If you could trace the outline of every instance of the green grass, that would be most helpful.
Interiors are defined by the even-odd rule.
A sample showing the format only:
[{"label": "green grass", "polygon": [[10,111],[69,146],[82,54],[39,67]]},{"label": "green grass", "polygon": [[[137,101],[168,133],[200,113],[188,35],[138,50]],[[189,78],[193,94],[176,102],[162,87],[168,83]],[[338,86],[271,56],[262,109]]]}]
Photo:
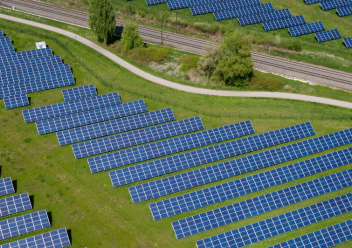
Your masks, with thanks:
[{"label": "green grass", "polygon": [[[45,209],[52,212],[53,226],[45,230],[35,232],[21,236],[22,238],[63,227],[70,229],[72,234],[72,247],[102,247],[106,248],[127,247],[177,247],[188,248],[195,247],[195,241],[240,226],[282,213],[351,191],[351,188],[342,190],[236,223],[204,233],[180,240],[176,240],[171,227],[171,221],[231,203],[246,199],[295,184],[351,167],[351,165],[252,194],[196,211],[155,222],[152,218],[148,207],[149,201],[137,204],[132,203],[126,186],[113,189],[107,172],[91,174],[85,159],[75,160],[70,146],[59,147],[55,134],[38,135],[34,123],[25,124],[21,112],[24,109],[47,105],[63,101],[60,88],[48,91],[31,93],[31,106],[12,110],[5,110],[3,103],[0,103],[0,162],[2,177],[10,177],[18,183],[18,193],[27,192],[34,197],[34,211]],[[78,85],[95,84],[100,94],[118,91],[124,102],[141,99],[145,100],[150,111],[168,107],[172,108],[178,120],[197,115],[201,116],[206,129],[241,121],[251,119],[257,134],[311,120],[318,136],[351,127],[352,110],[310,103],[272,99],[242,98],[226,98],[191,94],[177,91],[148,82],[130,73],[99,54],[75,41],[59,35],[21,24],[0,20],[1,29],[12,38],[18,51],[26,50],[35,48],[34,42],[43,40],[71,66]],[[340,216],[257,244],[251,247],[263,247],[315,230],[352,218],[352,214],[345,214]],[[18,239],[19,237],[0,242],[2,244]],[[350,242],[338,247],[350,247],[352,243]],[[238,178],[257,173],[257,172],[235,177]],[[181,193],[193,191],[189,190]]]}]

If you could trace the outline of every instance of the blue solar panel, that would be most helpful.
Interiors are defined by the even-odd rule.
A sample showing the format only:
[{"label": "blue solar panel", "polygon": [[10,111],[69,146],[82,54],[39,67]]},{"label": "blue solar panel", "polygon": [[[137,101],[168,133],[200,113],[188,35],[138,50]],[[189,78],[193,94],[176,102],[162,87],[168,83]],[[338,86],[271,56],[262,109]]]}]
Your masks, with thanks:
[{"label": "blue solar panel", "polygon": [[151,142],[176,136],[199,130],[199,125],[197,122],[198,117],[194,117],[187,119],[173,122],[160,125],[116,135],[72,145],[73,152],[76,159],[95,155],[103,153],[121,149],[145,143]]},{"label": "blue solar panel", "polygon": [[2,217],[13,214],[32,209],[32,207],[30,199],[28,193],[24,193],[22,194],[13,196],[1,199],[0,200],[0,217]]},{"label": "blue solar panel", "polygon": [[12,181],[10,177],[6,178],[0,179],[0,196],[2,196],[13,193],[15,192],[14,187]]},{"label": "blue solar panel", "polygon": [[39,49],[27,51],[20,52],[16,52],[14,55],[10,56],[0,56],[0,65],[4,63],[7,63],[19,60],[29,60],[41,57],[49,56],[53,56],[52,52],[50,48],[47,48],[43,49]]},{"label": "blue solar panel", "polygon": [[[214,165],[206,168],[184,173],[170,178],[162,179],[148,183],[146,183],[129,188],[132,199],[134,203],[157,197],[200,185],[205,184],[220,178],[220,177],[225,178],[229,176],[225,174],[226,170],[221,168],[222,167],[227,169],[233,174],[240,174],[256,168],[252,168],[234,167],[231,172],[232,163],[236,164],[237,160],[228,162]],[[201,156],[198,159],[205,163],[223,159],[250,152],[272,146],[295,140],[301,138],[314,134],[314,131],[309,127],[305,129],[303,125],[278,130],[254,136],[234,142],[220,145],[217,149],[206,153],[208,156],[206,159]],[[171,167],[186,168],[195,166],[195,162],[188,159],[181,164],[174,165]],[[157,170],[146,171],[147,173],[156,174],[165,174],[171,170],[164,164],[166,171],[160,168],[158,172],[153,172]],[[181,184],[173,188],[167,187],[163,189],[163,183],[168,184],[173,184],[176,181]],[[186,174],[190,178],[185,178]],[[191,183],[186,183],[189,179]],[[296,128],[301,130],[297,132]],[[212,156],[211,160],[207,158]],[[115,183],[117,179],[113,178]],[[210,173],[208,177],[207,173]]]},{"label": "blue solar panel", "polygon": [[166,122],[175,120],[175,117],[170,107],[166,109],[164,109],[137,115],[105,122],[98,123],[91,125],[76,128],[62,131],[56,133],[60,145],[65,145],[87,140],[101,137],[123,132],[132,130],[144,127],[155,125]]},{"label": "blue solar panel", "polygon": [[166,2],[168,6],[169,10],[173,10],[186,8],[191,6],[195,5],[202,6],[200,5],[210,4],[210,3],[218,1],[219,0],[168,0]]},{"label": "blue solar panel", "polygon": [[5,46],[0,46],[0,56],[2,57],[11,56],[15,54],[15,51],[13,46],[11,45],[3,45]]},{"label": "blue solar panel", "polygon": [[[150,204],[150,209],[155,220],[157,220],[179,214],[234,198],[270,187],[308,176],[351,163],[352,163],[352,147],[344,150],[325,155],[261,173],[200,190]],[[238,159],[238,164],[250,164],[256,163],[258,168],[285,162],[294,159],[309,155],[346,144],[352,142],[351,136],[348,143],[345,141],[345,137],[329,135],[311,139],[307,142],[301,142],[274,150],[257,154],[254,156],[249,156],[242,159]],[[165,180],[158,184],[158,190],[153,190],[154,193],[165,194],[164,192],[178,184],[180,180]],[[184,182],[179,185],[184,186]]]},{"label": "blue solar panel", "polygon": [[322,9],[323,10],[328,10],[340,7],[349,6],[347,5],[352,5],[352,0],[327,0],[329,1],[325,1],[321,2],[320,6]]},{"label": "blue solar panel", "polygon": [[64,96],[64,101],[71,101],[79,99],[88,98],[88,97],[97,96],[97,92],[95,86],[93,85],[85,85],[87,86],[83,86],[67,89],[62,90],[63,98]]},{"label": "blue solar panel", "polygon": [[5,108],[8,109],[29,105],[29,101],[26,93],[19,93],[14,95],[8,96],[3,97]]},{"label": "blue solar panel", "polygon": [[164,3],[167,1],[165,0],[146,0],[146,2],[148,6],[151,5],[159,4]]},{"label": "blue solar panel", "polygon": [[352,211],[352,192],[332,199],[315,204],[290,212],[271,218],[252,224],[205,239],[196,242],[198,248],[222,247],[223,248],[237,248],[241,247],[291,231],[327,219],[337,216],[344,213]]},{"label": "blue solar panel", "polygon": [[147,112],[147,108],[145,104],[144,100],[135,101],[127,103],[88,111],[65,116],[63,116],[36,122],[37,129],[39,134],[44,134],[63,130],[72,128],[91,124],[99,122],[113,119],[127,116],[140,113]]},{"label": "blue solar panel", "polygon": [[62,61],[61,57],[58,55],[54,56],[51,56],[41,57],[33,59],[27,60],[15,60],[0,64],[0,71],[1,73],[5,73],[9,71],[13,71],[20,70],[27,68],[31,68],[37,66],[37,64],[41,64],[43,65],[47,64],[50,65],[59,64],[63,64]]},{"label": "blue solar panel", "polygon": [[13,95],[19,93],[28,93],[46,90],[61,87],[73,85],[75,84],[75,81],[71,72],[70,71],[67,75],[63,75],[53,79],[44,79],[36,81],[27,82],[23,82],[15,84],[5,84],[1,86],[0,87],[0,98],[4,97],[5,96]]},{"label": "blue solar panel", "polygon": [[343,222],[311,233],[298,237],[270,247],[268,248],[306,248],[310,247],[319,248],[325,248],[335,246],[350,240],[352,240],[352,219],[347,221]]},{"label": "blue solar panel", "polygon": [[260,5],[260,1],[258,0],[229,0],[223,1],[219,0],[221,1],[214,1],[207,3],[209,4],[204,4],[201,1],[198,5],[196,0],[193,5],[193,6],[190,5],[191,14],[196,15],[208,13],[230,9],[243,8],[243,7]]},{"label": "blue solar panel", "polygon": [[23,116],[26,123],[52,118],[58,117],[86,111],[117,105],[121,104],[120,95],[116,92],[84,99],[81,99],[69,102],[66,102],[45,106],[31,109],[23,110]]},{"label": "blue solar panel", "polygon": [[285,28],[298,25],[305,24],[306,22],[303,16],[301,15],[299,16],[297,16],[280,19],[263,23],[263,27],[265,30],[266,31],[270,31]]},{"label": "blue solar panel", "polygon": [[288,28],[290,35],[294,37],[311,33],[313,33],[326,30],[322,22],[318,21],[320,22],[311,23],[297,26],[291,27]]},{"label": "blue solar panel", "polygon": [[[150,159],[167,155],[215,143],[254,133],[254,129],[249,121],[240,123],[239,125],[233,125],[217,128],[183,136],[168,140],[123,151],[89,159],[88,160],[92,173],[101,171],[147,160]],[[203,127],[203,126],[199,118],[199,125]]]},{"label": "blue solar panel", "polygon": [[343,39],[344,42],[346,47],[349,48],[351,48],[352,46],[352,37],[350,37]]},{"label": "blue solar panel", "polygon": [[352,5],[349,5],[349,6],[337,8],[336,10],[337,10],[339,16],[341,17],[345,16],[352,15]]},{"label": "blue solar panel", "polygon": [[286,188],[273,192],[246,200],[205,212],[172,222],[172,225],[177,239],[179,239],[216,228],[222,226],[258,215],[303,201],[347,187],[352,186],[352,169],[340,172]]},{"label": "blue solar panel", "polygon": [[241,26],[249,25],[253,24],[275,20],[284,18],[291,17],[291,13],[290,13],[289,9],[280,9],[282,10],[278,10],[271,12],[267,12],[251,15],[246,16],[242,16],[238,17],[238,20]]},{"label": "blue solar panel", "polygon": [[321,3],[319,2],[327,1],[325,0],[305,0],[305,3],[308,4]]},{"label": "blue solar panel", "polygon": [[319,42],[323,42],[336,39],[340,39],[341,37],[341,35],[337,28],[332,30],[324,31],[323,32],[315,33],[316,37],[316,38],[318,41]]},{"label": "blue solar panel", "polygon": [[222,10],[223,11],[214,12],[214,15],[217,21],[234,18],[242,16],[251,15],[258,13],[269,12],[271,12],[275,10],[272,4],[270,3],[266,3],[260,5],[252,6],[241,8]]},{"label": "blue solar panel", "polygon": [[42,234],[12,242],[7,244],[1,245],[0,248],[61,248],[66,247],[71,245],[69,237],[66,228],[56,230],[52,231]]},{"label": "blue solar panel", "polygon": [[0,240],[2,240],[13,237],[45,228],[50,226],[50,222],[46,210],[42,210],[40,211],[28,214],[1,221],[0,222]]}]

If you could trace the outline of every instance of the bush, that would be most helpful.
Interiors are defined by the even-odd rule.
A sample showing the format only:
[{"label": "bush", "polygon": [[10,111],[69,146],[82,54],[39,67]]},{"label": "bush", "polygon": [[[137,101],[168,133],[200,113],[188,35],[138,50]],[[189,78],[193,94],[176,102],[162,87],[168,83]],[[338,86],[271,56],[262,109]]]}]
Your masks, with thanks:
[{"label": "bush", "polygon": [[287,47],[288,47],[288,49],[296,51],[301,51],[303,50],[303,46],[302,42],[296,39],[295,40],[289,43]]},{"label": "bush", "polygon": [[145,18],[146,17],[146,13],[140,10],[138,10],[137,13],[138,16],[142,18]]},{"label": "bush", "polygon": [[284,85],[284,84],[281,79],[277,78],[268,77],[260,76],[253,76],[250,81],[249,86],[250,88],[257,89],[276,90],[277,90],[283,87]]},{"label": "bush", "polygon": [[198,62],[200,57],[196,55],[184,55],[180,57],[179,58],[179,59],[182,64],[182,67],[181,65],[180,70],[184,72],[188,72],[190,69],[194,69],[197,68]]},{"label": "bush", "polygon": [[169,57],[168,53],[163,49],[154,47],[144,48],[145,47],[142,47],[135,49],[132,51],[130,56],[133,61],[140,63],[146,63],[155,62],[159,63],[165,60]]},{"label": "bush", "polygon": [[125,52],[129,52],[131,50],[135,48],[141,47],[143,44],[142,39],[138,34],[138,26],[130,21],[127,21],[125,24],[121,37],[121,41],[120,42]]},{"label": "bush", "polygon": [[219,25],[215,24],[210,24],[203,22],[195,22],[193,25],[194,28],[200,31],[214,34],[215,33],[218,31],[219,31]]},{"label": "bush", "polygon": [[133,15],[135,14],[135,10],[133,6],[128,4],[126,5],[122,8],[122,12],[129,15]]}]

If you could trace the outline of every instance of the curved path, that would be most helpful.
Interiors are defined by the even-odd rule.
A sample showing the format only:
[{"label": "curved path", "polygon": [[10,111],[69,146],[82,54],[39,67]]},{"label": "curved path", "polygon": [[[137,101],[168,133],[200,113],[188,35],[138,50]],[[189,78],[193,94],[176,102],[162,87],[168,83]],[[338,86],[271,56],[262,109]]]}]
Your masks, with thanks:
[{"label": "curved path", "polygon": [[178,90],[186,92],[198,94],[219,96],[236,97],[248,97],[271,98],[295,100],[324,104],[352,109],[352,103],[342,101],[319,97],[296,94],[289,93],[252,91],[228,91],[207,89],[194,87],[180,84],[166,80],[143,71],[132,65],[96,44],[80,36],[68,31],[62,29],[39,23],[15,17],[2,14],[0,14],[0,18],[9,20],[40,28],[61,34],[73,39],[75,39],[100,53],[131,72],[145,79],[158,84]]}]

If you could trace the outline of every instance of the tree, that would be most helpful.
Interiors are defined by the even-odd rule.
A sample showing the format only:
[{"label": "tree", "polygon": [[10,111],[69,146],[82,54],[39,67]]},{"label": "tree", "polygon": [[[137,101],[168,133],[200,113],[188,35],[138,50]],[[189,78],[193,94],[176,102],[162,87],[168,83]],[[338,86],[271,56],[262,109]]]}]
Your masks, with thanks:
[{"label": "tree", "polygon": [[121,37],[121,43],[123,47],[125,52],[127,52],[133,49],[134,48],[141,47],[143,44],[142,39],[138,34],[138,26],[130,21],[127,21],[124,26],[123,31]]},{"label": "tree", "polygon": [[110,38],[114,34],[116,26],[115,15],[114,10],[110,1],[111,0],[90,0],[88,10],[88,22],[90,27],[96,35],[99,41],[107,43]]},{"label": "tree", "polygon": [[249,80],[253,73],[253,61],[250,54],[251,46],[251,39],[247,36],[243,36],[237,32],[227,33],[218,49],[217,48],[209,51],[204,55],[202,57],[198,65],[198,69],[205,75],[209,77],[215,77],[228,85],[239,86],[244,86],[248,84]]}]

